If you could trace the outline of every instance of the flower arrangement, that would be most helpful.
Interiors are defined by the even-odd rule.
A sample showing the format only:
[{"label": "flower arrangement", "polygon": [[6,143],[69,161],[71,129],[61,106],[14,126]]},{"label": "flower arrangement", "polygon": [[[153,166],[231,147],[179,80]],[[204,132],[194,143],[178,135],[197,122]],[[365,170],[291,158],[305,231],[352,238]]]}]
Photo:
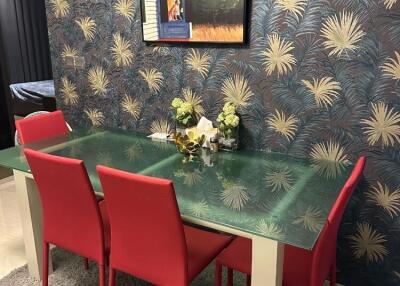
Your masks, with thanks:
[{"label": "flower arrangement", "polygon": [[235,104],[228,102],[224,105],[222,112],[218,115],[217,121],[219,124],[219,129],[227,140],[235,137],[236,133],[236,129],[239,125],[240,120],[238,115],[236,113],[236,108]]},{"label": "flower arrangement", "polygon": [[191,127],[194,123],[195,118],[194,115],[194,108],[192,104],[183,100],[179,98],[174,98],[171,105],[175,112],[175,118],[176,122],[185,127]]}]

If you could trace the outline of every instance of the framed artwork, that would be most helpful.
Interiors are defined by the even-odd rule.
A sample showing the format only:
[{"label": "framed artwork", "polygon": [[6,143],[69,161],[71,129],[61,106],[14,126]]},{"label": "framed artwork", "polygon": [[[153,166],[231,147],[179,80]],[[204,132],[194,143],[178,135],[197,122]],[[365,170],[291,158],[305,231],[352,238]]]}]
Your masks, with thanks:
[{"label": "framed artwork", "polygon": [[141,5],[143,37],[144,42],[193,43],[235,44],[245,44],[247,39],[247,0],[141,0]]}]

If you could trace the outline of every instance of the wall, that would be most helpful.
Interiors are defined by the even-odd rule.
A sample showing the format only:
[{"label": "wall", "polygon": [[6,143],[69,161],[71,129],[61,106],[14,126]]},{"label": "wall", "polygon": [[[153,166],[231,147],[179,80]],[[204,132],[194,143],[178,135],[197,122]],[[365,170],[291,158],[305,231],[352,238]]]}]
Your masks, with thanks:
[{"label": "wall", "polygon": [[[360,154],[368,156],[366,180],[353,198],[341,228],[339,243],[339,278],[347,285],[398,285],[400,281],[400,189],[400,158],[399,154],[400,132],[400,103],[399,99],[400,59],[400,3],[396,0],[253,0],[252,6],[250,47],[241,49],[204,49],[149,47],[142,43],[139,2],[117,0],[61,0],[55,2],[48,0],[47,9],[54,75],[56,79],[59,103],[73,127],[97,125],[114,126],[147,132],[168,128],[172,125],[169,105],[174,96],[182,96],[184,90],[189,88],[198,97],[207,117],[215,119],[225,100],[232,100],[239,105],[243,124],[241,131],[243,147],[252,148],[275,149],[298,156],[309,156],[340,161],[353,160]],[[65,68],[63,58],[67,53],[85,56],[86,66],[85,70],[70,70]],[[133,6],[122,12],[118,4],[125,2]],[[82,30],[77,23],[89,16]],[[125,52],[119,55],[114,53],[118,46]]]}]

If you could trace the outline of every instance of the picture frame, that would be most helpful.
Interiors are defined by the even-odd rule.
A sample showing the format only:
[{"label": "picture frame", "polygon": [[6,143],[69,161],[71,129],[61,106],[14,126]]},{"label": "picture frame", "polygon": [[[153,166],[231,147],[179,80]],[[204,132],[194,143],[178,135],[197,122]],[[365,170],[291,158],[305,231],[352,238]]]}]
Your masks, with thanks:
[{"label": "picture frame", "polygon": [[141,0],[142,35],[144,43],[156,45],[162,43],[172,45],[216,45],[245,46],[248,42],[248,10],[249,0],[228,0],[224,1],[208,0]]}]

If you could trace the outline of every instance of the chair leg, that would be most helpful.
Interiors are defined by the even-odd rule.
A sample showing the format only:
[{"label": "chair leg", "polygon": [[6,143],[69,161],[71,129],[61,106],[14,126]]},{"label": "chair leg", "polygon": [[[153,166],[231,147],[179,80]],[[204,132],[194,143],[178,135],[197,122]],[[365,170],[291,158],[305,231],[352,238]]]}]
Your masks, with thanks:
[{"label": "chair leg", "polygon": [[115,286],[115,279],[116,273],[114,269],[110,266],[109,271],[109,286]]},{"label": "chair leg", "polygon": [[100,265],[99,263],[99,286],[105,286],[105,267],[104,265]]},{"label": "chair leg", "polygon": [[89,260],[88,259],[84,257],[83,260],[84,258],[84,269],[87,271],[89,268]]},{"label": "chair leg", "polygon": [[222,266],[217,260],[215,263],[215,286],[222,286]]},{"label": "chair leg", "polygon": [[233,286],[233,269],[229,268],[227,268],[227,286]]},{"label": "chair leg", "polygon": [[247,286],[251,286],[251,275],[248,275],[247,273],[246,278],[246,284]]},{"label": "chair leg", "polygon": [[330,281],[330,286],[336,286],[336,263],[335,263],[331,266]]},{"label": "chair leg", "polygon": [[49,255],[49,244],[45,242],[43,242],[43,256],[42,261],[43,263],[42,268],[43,266],[42,279],[42,286],[48,286],[48,279]]}]

